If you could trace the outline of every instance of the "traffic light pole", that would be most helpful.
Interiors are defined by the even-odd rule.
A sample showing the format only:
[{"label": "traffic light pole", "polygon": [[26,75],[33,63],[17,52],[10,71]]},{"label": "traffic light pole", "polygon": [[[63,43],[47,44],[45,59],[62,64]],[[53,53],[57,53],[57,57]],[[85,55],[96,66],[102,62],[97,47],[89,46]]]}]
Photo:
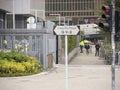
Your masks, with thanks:
[{"label": "traffic light pole", "polygon": [[115,90],[115,53],[116,55],[115,50],[115,36],[114,38],[115,34],[115,0],[111,0],[112,8],[112,28],[111,37],[112,51],[112,67],[111,65],[112,73],[112,90]]}]

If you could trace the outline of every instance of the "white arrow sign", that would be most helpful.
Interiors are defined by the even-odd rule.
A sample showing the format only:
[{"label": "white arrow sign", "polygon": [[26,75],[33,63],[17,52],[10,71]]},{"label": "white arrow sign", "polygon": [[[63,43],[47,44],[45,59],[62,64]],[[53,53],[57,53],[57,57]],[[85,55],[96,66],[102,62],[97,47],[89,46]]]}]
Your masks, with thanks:
[{"label": "white arrow sign", "polygon": [[55,27],[54,31],[56,34],[57,35],[77,35],[79,31],[79,30],[77,26],[56,26],[56,29]]}]

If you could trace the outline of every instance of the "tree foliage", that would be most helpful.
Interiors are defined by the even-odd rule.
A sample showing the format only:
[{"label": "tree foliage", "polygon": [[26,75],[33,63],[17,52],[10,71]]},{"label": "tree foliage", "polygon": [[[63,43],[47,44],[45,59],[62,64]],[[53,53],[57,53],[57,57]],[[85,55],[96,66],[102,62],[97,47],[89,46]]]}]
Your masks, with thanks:
[{"label": "tree foliage", "polygon": [[[120,0],[115,0],[115,6],[116,10],[120,10]],[[111,2],[111,0],[104,0],[105,5],[106,4],[110,4]]]},{"label": "tree foliage", "polygon": [[76,46],[77,42],[77,36],[75,34],[74,36],[70,35],[69,37],[68,35],[68,52],[72,51]]},{"label": "tree foliage", "polygon": [[43,71],[43,67],[41,63],[34,57],[33,57],[23,54],[16,53],[12,52],[0,52],[0,77],[3,76],[21,76],[35,74]]}]

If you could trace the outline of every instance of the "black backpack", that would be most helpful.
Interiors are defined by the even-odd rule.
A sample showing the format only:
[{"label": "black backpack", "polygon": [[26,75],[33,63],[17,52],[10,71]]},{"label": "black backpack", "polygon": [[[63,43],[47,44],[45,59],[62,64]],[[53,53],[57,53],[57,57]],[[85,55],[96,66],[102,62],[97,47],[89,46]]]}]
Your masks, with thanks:
[{"label": "black backpack", "polygon": [[100,46],[99,44],[95,44],[97,45],[95,46],[97,49],[101,47]]},{"label": "black backpack", "polygon": [[85,44],[85,48],[88,49],[90,48],[90,45],[89,44]]}]

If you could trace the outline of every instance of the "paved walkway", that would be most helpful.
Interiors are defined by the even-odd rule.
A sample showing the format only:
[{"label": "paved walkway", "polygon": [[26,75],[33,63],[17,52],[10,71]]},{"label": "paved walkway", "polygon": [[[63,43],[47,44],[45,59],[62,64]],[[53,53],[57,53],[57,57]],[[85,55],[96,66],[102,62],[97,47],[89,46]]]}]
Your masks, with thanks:
[{"label": "paved walkway", "polygon": [[[111,74],[110,65],[105,65],[102,59],[99,58],[94,56],[94,53],[87,55],[85,53],[83,54],[78,53],[76,57],[70,62],[68,70],[68,77],[69,75],[68,82],[68,86],[69,86],[68,90],[112,90],[111,87]],[[0,90],[66,90],[65,85],[65,65],[60,65],[59,63],[58,67],[54,68],[51,70],[47,72],[45,72],[38,74],[29,76],[15,77],[10,77],[0,78]],[[116,90],[120,90],[120,70],[116,69]]]},{"label": "paved walkway", "polygon": [[78,52],[77,56],[73,58],[73,59],[70,63],[70,65],[105,65],[105,63],[104,59],[97,56],[95,56],[95,53],[93,48],[92,52],[91,52],[88,54],[85,53],[85,51],[84,49],[84,53],[80,53]]}]

